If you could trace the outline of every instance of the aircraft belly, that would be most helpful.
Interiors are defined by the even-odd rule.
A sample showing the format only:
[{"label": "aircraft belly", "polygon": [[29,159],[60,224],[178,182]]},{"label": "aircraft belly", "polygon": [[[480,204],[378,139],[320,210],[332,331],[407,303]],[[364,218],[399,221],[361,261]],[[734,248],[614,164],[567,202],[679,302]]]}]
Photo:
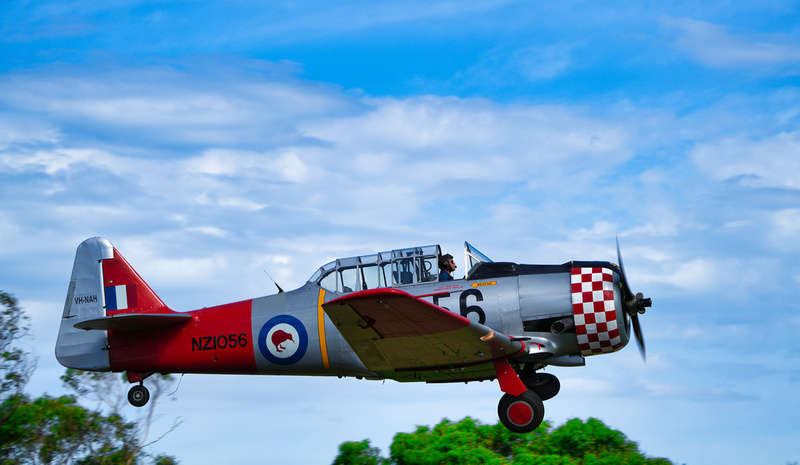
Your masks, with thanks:
[{"label": "aircraft belly", "polygon": [[497,376],[494,367],[491,363],[478,365],[461,367],[445,368],[434,370],[409,370],[390,372],[378,372],[381,376],[400,382],[419,382],[440,383],[461,382],[491,380]]}]

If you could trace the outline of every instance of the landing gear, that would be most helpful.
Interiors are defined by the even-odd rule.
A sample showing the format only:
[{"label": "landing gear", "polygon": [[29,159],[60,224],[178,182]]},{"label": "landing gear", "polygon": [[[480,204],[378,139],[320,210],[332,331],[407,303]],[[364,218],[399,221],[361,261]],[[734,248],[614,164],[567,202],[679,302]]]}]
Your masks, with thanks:
[{"label": "landing gear", "polygon": [[534,392],[540,397],[542,401],[550,399],[557,395],[560,390],[560,383],[557,377],[548,373],[535,373],[537,372],[527,373],[523,372],[520,376],[521,381],[523,382],[528,389]]},{"label": "landing gear", "polygon": [[542,423],[544,416],[544,406],[540,397],[534,391],[528,390],[518,396],[514,396],[510,394],[504,394],[499,403],[498,408],[498,414],[501,421],[505,427],[514,432],[521,433],[526,433],[534,430]]},{"label": "landing gear", "polygon": [[544,419],[544,408],[543,401],[538,392],[550,398],[558,392],[560,384],[554,376],[545,374],[537,375],[535,367],[531,366],[524,368],[519,375],[506,360],[494,360],[494,367],[501,390],[505,393],[498,404],[498,415],[503,425],[512,432],[527,433],[536,429]]},{"label": "landing gear", "polygon": [[150,394],[147,388],[140,383],[139,385],[135,385],[129,390],[128,395],[128,400],[130,404],[136,407],[142,407],[148,403],[150,396]]}]

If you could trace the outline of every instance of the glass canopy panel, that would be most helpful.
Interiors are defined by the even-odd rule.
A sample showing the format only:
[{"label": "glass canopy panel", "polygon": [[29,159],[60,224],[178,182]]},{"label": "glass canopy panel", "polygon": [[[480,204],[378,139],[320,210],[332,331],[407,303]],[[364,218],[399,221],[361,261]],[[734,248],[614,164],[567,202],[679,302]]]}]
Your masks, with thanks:
[{"label": "glass canopy panel", "polygon": [[325,289],[341,293],[384,287],[436,281],[438,257],[441,249],[437,244],[429,246],[398,249],[389,252],[383,252],[376,254],[340,259],[323,266],[311,277],[310,281],[318,284]]},{"label": "glass canopy panel", "polygon": [[467,242],[465,242],[465,262],[468,270],[465,276],[469,276],[473,270],[476,265],[483,262],[488,263],[494,262],[473,246]]}]

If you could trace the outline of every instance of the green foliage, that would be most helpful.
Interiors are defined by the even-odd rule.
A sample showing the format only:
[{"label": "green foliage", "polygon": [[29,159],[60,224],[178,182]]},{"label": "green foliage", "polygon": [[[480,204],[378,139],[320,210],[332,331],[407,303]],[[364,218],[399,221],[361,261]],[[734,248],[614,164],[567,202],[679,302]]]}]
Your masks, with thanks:
[{"label": "green foliage", "polygon": [[497,431],[488,426],[482,425],[468,417],[457,423],[452,423],[448,420],[444,420],[432,429],[422,426],[413,433],[397,433],[390,448],[392,462],[398,465],[413,465],[456,464],[468,462],[477,464],[498,465],[507,463],[503,456],[498,453],[498,448],[505,452],[508,443],[495,437]]},{"label": "green foliage", "polygon": [[83,464],[116,463],[128,463],[130,458],[134,456],[137,448],[134,438],[135,425],[124,421],[120,416],[105,416],[97,412],[90,411],[78,405],[74,398],[65,396],[54,398],[45,395],[32,401],[26,398],[17,403],[6,421],[0,427],[0,463],[68,463],[72,461]]},{"label": "green foliage", "polygon": [[[636,443],[629,440],[623,433],[609,428],[599,420],[592,418],[584,422],[576,418],[553,430],[547,421],[533,432],[523,434],[513,433],[498,423],[494,425],[483,425],[468,417],[456,423],[445,419],[434,427],[420,426],[412,433],[398,433],[390,445],[390,459],[380,459],[377,449],[369,447],[369,440],[358,443],[344,443],[334,464],[372,464],[381,463],[397,465],[447,465],[451,464],[522,465],[609,465],[613,464],[634,465],[645,464],[672,465],[667,459],[649,459],[639,451]],[[364,458],[352,452],[370,450],[368,457]],[[346,452],[348,457],[340,462]]]},{"label": "green foliage", "polygon": [[13,346],[14,342],[28,333],[27,317],[19,306],[15,296],[0,290],[0,403],[10,399],[18,399],[33,370],[33,364],[21,349]]},{"label": "green foliage", "polygon": [[[14,341],[27,334],[26,318],[13,295],[0,291],[0,393],[0,465],[23,464],[131,465],[142,463],[150,458],[141,448],[146,435],[139,424],[125,420],[109,399],[109,387],[112,383],[121,386],[119,374],[82,372],[69,369],[62,379],[66,386],[82,397],[89,396],[106,404],[110,409],[110,414],[80,406],[75,396],[51,397],[46,394],[33,400],[22,392],[35,366],[24,351],[13,346]],[[158,465],[177,465],[175,458],[161,455],[151,460]]]},{"label": "green foliage", "polygon": [[339,447],[339,453],[332,465],[379,465],[386,462],[379,455],[379,449],[371,446],[369,440],[365,440],[360,442],[344,442]]},{"label": "green foliage", "polygon": [[550,434],[549,441],[555,454],[600,464],[605,462],[603,457],[613,457],[616,463],[645,463],[637,460],[633,457],[641,457],[634,442],[628,441],[623,433],[609,428],[597,419],[591,418],[585,423],[578,419],[570,420]]}]

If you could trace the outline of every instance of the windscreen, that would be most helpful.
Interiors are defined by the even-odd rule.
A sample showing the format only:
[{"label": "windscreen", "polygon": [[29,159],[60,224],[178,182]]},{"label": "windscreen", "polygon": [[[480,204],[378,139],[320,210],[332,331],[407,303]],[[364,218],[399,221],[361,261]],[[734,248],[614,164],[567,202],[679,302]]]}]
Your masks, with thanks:
[{"label": "windscreen", "polygon": [[468,271],[465,276],[469,276],[478,264],[484,262],[489,263],[494,262],[473,246],[466,242],[465,243],[465,263],[467,266]]}]

